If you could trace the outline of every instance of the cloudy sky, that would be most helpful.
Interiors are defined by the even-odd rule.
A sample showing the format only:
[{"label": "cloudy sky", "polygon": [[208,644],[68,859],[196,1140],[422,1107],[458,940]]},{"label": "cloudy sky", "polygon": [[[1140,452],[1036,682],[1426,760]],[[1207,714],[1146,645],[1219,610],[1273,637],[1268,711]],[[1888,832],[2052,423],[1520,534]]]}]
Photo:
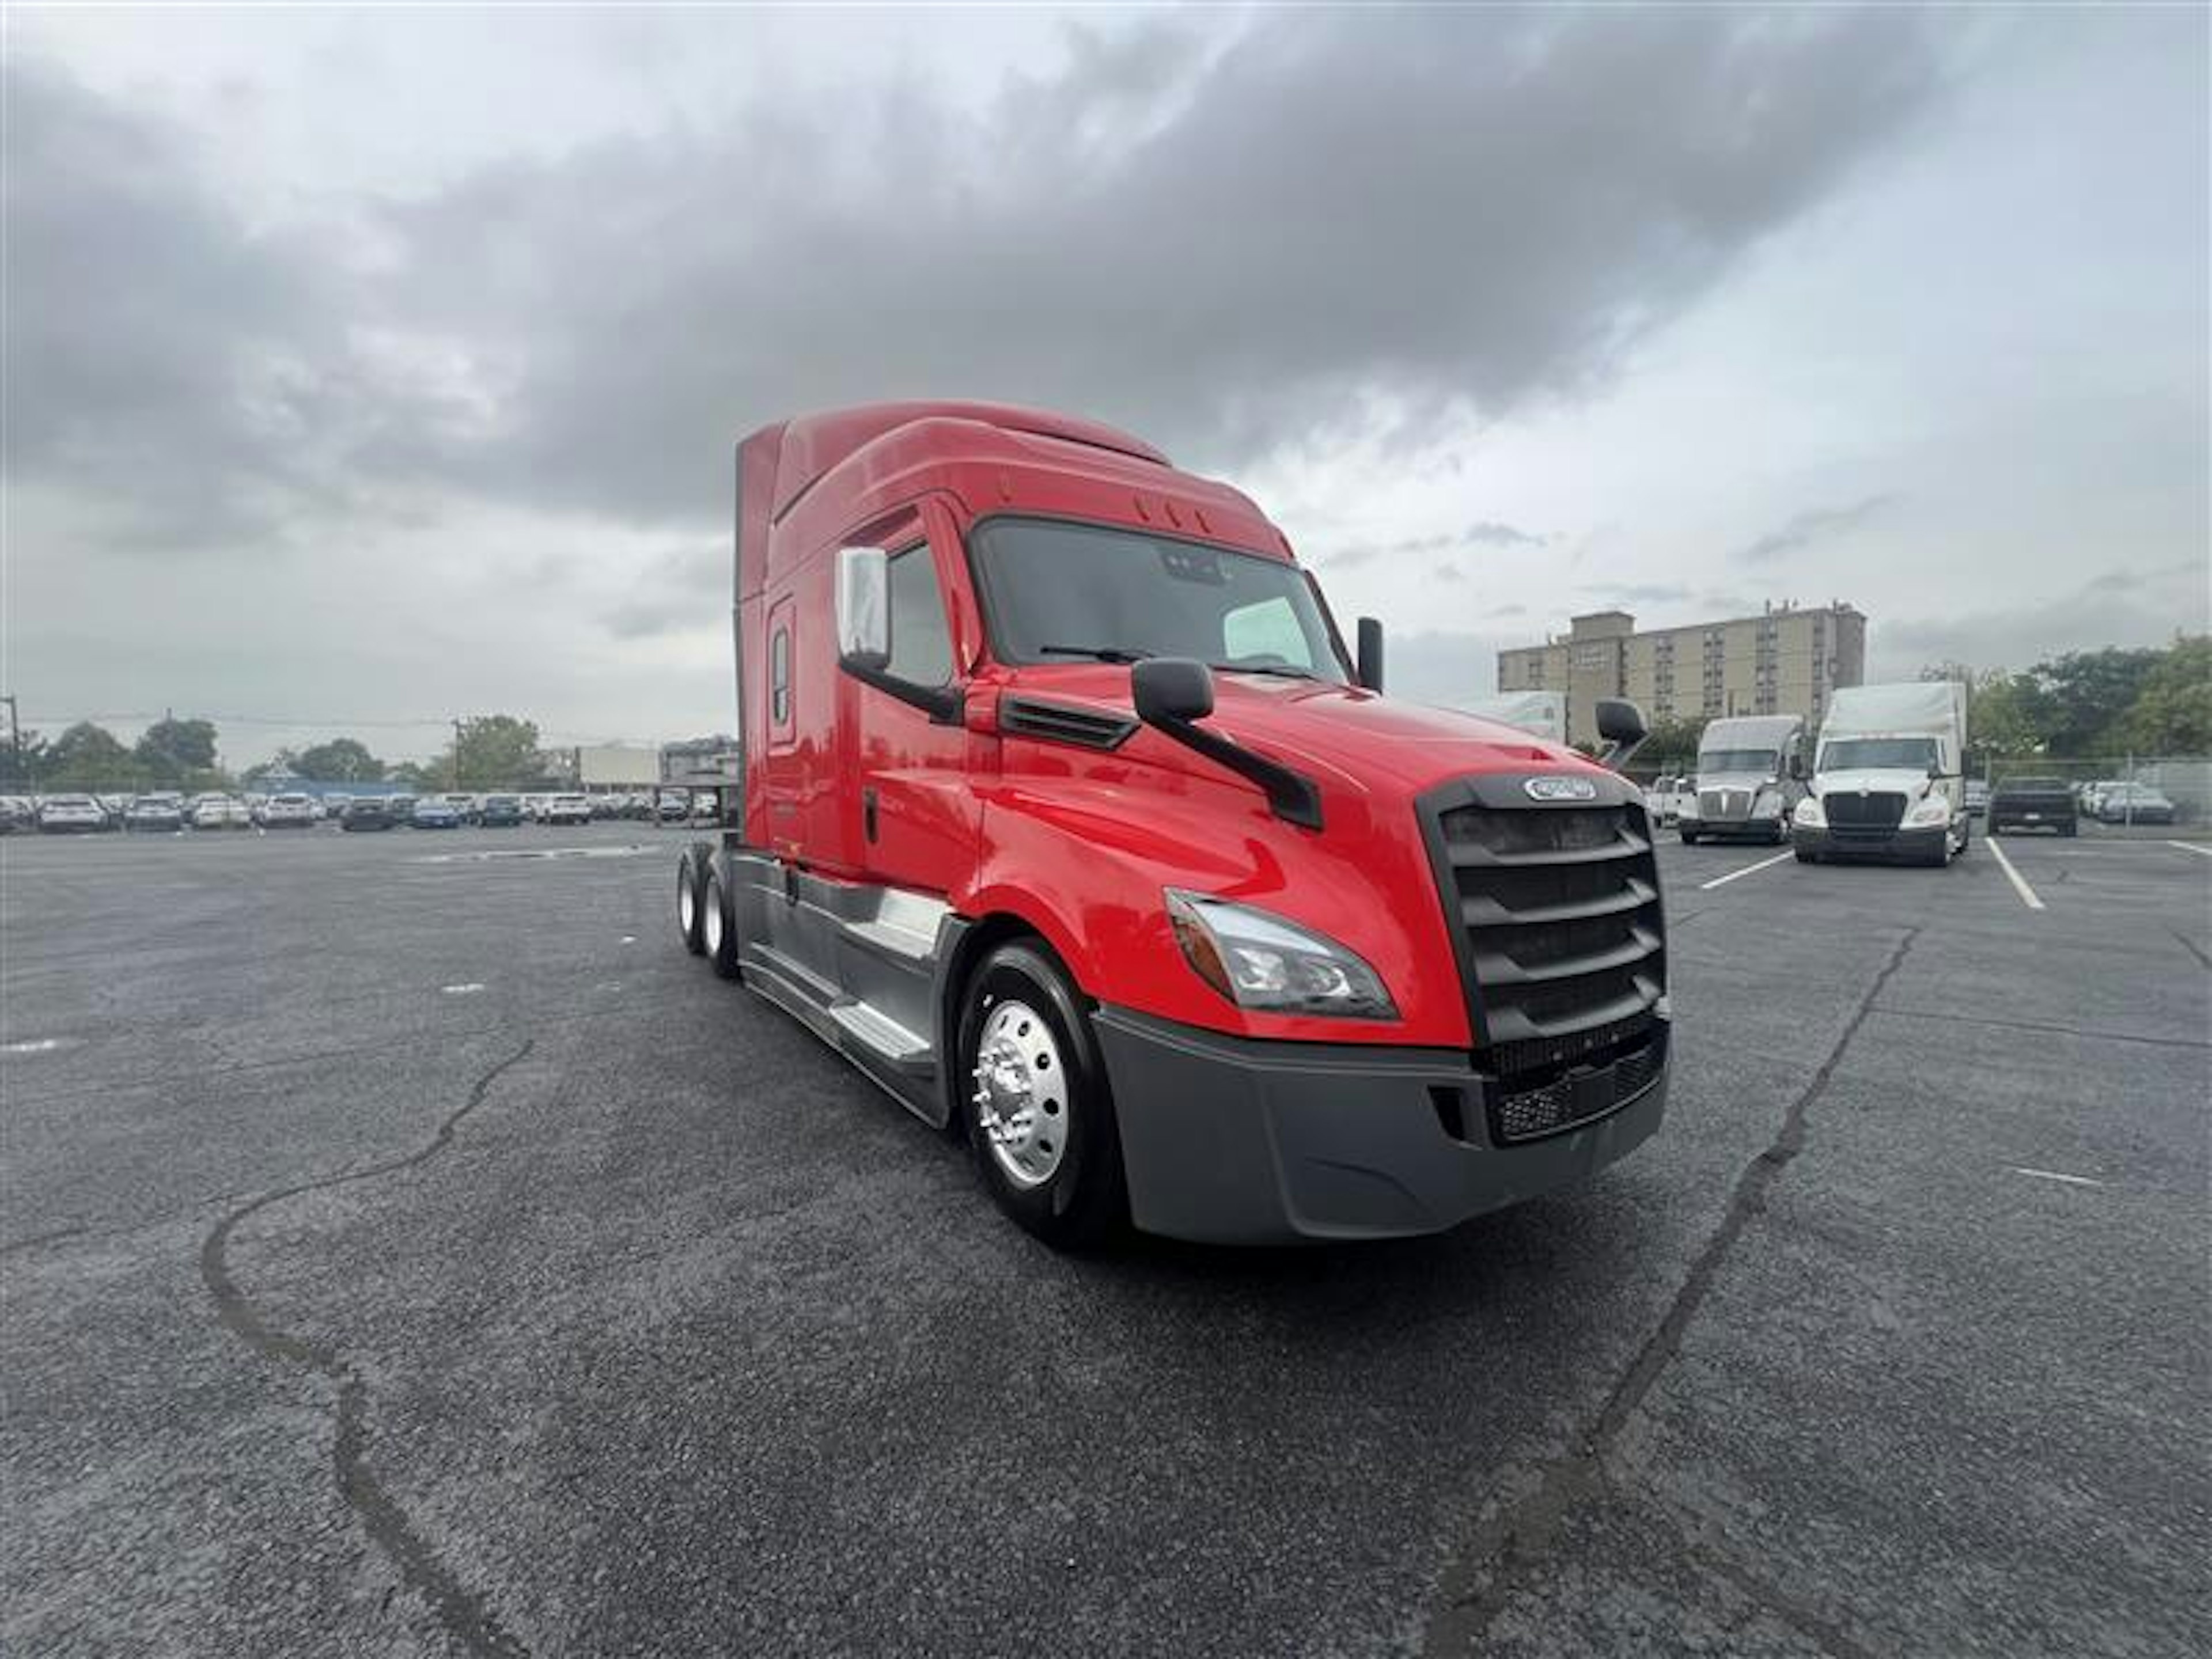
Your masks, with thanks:
[{"label": "cloudy sky", "polygon": [[1005,397],[1121,422],[1255,494],[1321,571],[1339,614],[1378,613],[1392,630],[1397,690],[1438,700],[1489,689],[1496,652],[1614,604],[1655,624],[1844,598],[1869,613],[1875,676],[1952,657],[1984,666],[2208,625],[2208,27],[2203,9],[1375,10],[39,10],[5,17],[5,680],[33,726],[174,709],[217,718],[230,762],[344,730],[395,758],[430,751],[452,714],[515,711],[561,740],[649,739],[727,728],[727,454],[734,436],[777,415],[889,395]]}]

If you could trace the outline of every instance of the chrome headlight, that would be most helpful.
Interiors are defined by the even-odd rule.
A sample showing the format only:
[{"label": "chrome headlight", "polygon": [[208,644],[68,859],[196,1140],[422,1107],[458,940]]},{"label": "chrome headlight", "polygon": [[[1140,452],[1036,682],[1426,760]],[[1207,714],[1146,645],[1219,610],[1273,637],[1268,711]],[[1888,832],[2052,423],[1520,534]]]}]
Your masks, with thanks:
[{"label": "chrome headlight", "polygon": [[1796,824],[1810,829],[1825,828],[1825,817],[1817,796],[1808,794],[1800,801],[1795,811],[1794,820]]},{"label": "chrome headlight", "polygon": [[1696,791],[1685,791],[1678,798],[1676,809],[1678,817],[1696,818],[1702,817],[1698,795]]},{"label": "chrome headlight", "polygon": [[1947,797],[1940,793],[1931,792],[1912,808],[1906,820],[1910,825],[1926,826],[1947,823],[1951,814],[1950,804]]},{"label": "chrome headlight", "polygon": [[1784,809],[1782,796],[1778,791],[1771,788],[1761,788],[1754,798],[1751,816],[1780,817]]},{"label": "chrome headlight", "polygon": [[1171,889],[1164,892],[1166,908],[1178,944],[1194,972],[1221,994],[1241,1007],[1275,1012],[1363,1019],[1396,1019],[1399,1014],[1379,978],[1364,960],[1341,945],[1266,911],[1197,893]]}]

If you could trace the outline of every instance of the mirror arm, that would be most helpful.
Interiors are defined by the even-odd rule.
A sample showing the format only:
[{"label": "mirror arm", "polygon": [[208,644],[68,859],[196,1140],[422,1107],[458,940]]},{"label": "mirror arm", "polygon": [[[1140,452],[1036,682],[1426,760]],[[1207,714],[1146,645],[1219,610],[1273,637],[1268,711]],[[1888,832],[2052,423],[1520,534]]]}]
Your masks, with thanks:
[{"label": "mirror arm", "polygon": [[1319,787],[1312,779],[1189,720],[1158,715],[1149,721],[1169,737],[1256,784],[1262,789],[1275,816],[1301,827],[1319,831],[1324,825]]}]

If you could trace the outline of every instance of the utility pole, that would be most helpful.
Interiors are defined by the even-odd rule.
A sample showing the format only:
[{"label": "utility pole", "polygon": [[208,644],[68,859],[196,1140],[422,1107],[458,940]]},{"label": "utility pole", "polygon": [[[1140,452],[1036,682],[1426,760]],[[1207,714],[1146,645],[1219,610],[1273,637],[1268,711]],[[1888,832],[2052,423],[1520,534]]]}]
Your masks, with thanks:
[{"label": "utility pole", "polygon": [[457,717],[452,722],[454,733],[454,744],[451,769],[450,787],[458,793],[459,787],[459,761],[464,721]]},{"label": "utility pole", "polygon": [[13,782],[17,787],[27,787],[27,781],[23,769],[21,733],[16,698],[13,693],[0,696],[0,702],[6,704],[9,715],[9,731],[13,762]]}]

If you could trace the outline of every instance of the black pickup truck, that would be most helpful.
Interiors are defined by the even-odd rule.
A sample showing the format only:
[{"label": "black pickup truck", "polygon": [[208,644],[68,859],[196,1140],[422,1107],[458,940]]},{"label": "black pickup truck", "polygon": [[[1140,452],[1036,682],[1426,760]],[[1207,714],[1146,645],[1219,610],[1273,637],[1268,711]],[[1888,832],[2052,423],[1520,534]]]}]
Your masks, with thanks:
[{"label": "black pickup truck", "polygon": [[2072,791],[2064,781],[2057,778],[2021,777],[2000,781],[1992,790],[1987,811],[1988,834],[1994,836],[2009,830],[2045,830],[2069,838],[2077,834],[2077,807]]}]

